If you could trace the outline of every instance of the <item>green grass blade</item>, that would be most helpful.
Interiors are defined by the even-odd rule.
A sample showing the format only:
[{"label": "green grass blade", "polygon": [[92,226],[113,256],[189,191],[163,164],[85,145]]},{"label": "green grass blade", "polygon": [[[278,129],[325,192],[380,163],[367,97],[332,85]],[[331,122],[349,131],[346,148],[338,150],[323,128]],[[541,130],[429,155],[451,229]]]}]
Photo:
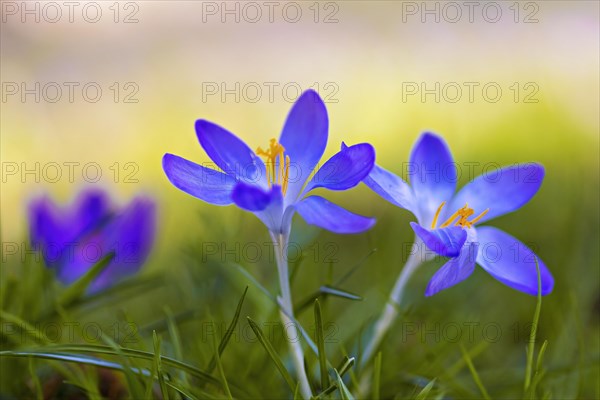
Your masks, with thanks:
[{"label": "green grass blade", "polygon": [[[121,355],[110,346],[102,345],[83,344],[79,345],[63,345],[47,346],[43,348],[22,351],[31,354],[48,353],[52,352],[61,353],[72,353],[83,352],[96,353],[117,356]],[[181,361],[170,358],[171,357],[161,356],[162,363],[169,366],[182,370],[198,379],[202,380],[217,386],[221,387],[220,382],[215,378],[203,371],[195,367]],[[150,352],[120,347],[121,354],[131,358],[137,358],[152,362],[154,358],[154,354]],[[0,352],[0,356],[7,355],[12,352]],[[66,354],[72,357],[78,357],[78,354]]]},{"label": "green grass blade", "polygon": [[247,319],[252,330],[253,330],[259,341],[271,359],[290,388],[293,394],[296,388],[296,384],[289,373],[286,369],[283,363],[280,358],[271,344],[264,335],[262,331],[258,325],[249,317]]},{"label": "green grass blade", "polygon": [[[442,379],[443,381],[447,380],[451,380],[457,374],[462,370],[465,365],[465,361],[464,358],[460,358],[452,365],[448,367],[443,371],[441,375],[444,379]],[[477,357],[481,353],[490,345],[490,341],[481,341],[468,350],[468,355],[469,354],[471,358]]]},{"label": "green grass blade", "polygon": [[341,368],[338,370],[340,375],[343,376],[344,376],[346,372],[348,372],[355,363],[355,358],[353,357],[347,358],[349,357],[345,356],[344,359],[345,360]]},{"label": "green grass blade", "polygon": [[337,370],[335,370],[335,372],[337,380],[338,389],[342,400],[354,400],[354,398],[346,386]]},{"label": "green grass blade", "polygon": [[297,384],[294,393],[294,400],[304,400],[301,395],[300,392],[299,388],[299,384]]},{"label": "green grass blade", "polygon": [[326,292],[330,289],[334,291],[338,291],[343,294],[339,297],[342,297],[353,300],[362,300],[361,296],[336,288],[353,275],[359,268],[363,266],[368,259],[378,250],[373,249],[345,274],[331,285],[325,285],[320,287],[318,291],[317,291],[298,303],[298,305],[294,306],[294,314],[299,314],[308,307],[309,307],[316,297],[327,296]]},{"label": "green grass blade", "polygon": [[461,342],[460,346],[463,357],[471,373],[473,378],[481,393],[484,399],[491,400],[491,399],[477,372],[468,353],[464,347]]},{"label": "green grass blade", "polygon": [[436,380],[435,378],[429,382],[417,395],[414,400],[426,400],[426,399],[428,395],[435,385]]},{"label": "green grass blade", "polygon": [[[41,331],[37,329],[32,325],[17,316],[2,310],[0,310],[0,320],[12,323],[16,325],[29,336],[36,341],[41,344],[46,344],[50,342],[46,339],[46,335]],[[4,337],[10,338],[10,335]],[[20,345],[20,339],[19,342]]]},{"label": "green grass blade", "polygon": [[321,382],[321,389],[327,388],[329,385],[329,378],[327,368],[327,360],[325,350],[324,333],[323,329],[322,314],[320,304],[317,298],[314,302],[314,308],[315,328],[316,342],[318,349],[318,354],[320,370]]},{"label": "green grass blade", "polygon": [[[219,349],[220,346],[217,346],[216,341],[215,335],[211,335],[213,342],[213,348],[215,353],[214,357],[221,381],[222,385],[224,389],[228,399],[232,400],[233,398],[229,388],[221,361]],[[214,331],[216,331],[214,324],[214,322],[211,322]]]},{"label": "green grass blade", "polygon": [[[167,317],[167,325],[173,348],[175,358],[180,360],[183,359],[183,354],[180,336],[176,321],[174,315],[168,306],[164,306],[164,310]],[[184,384],[188,385],[187,375],[181,371],[180,376]]]},{"label": "green grass blade", "polygon": [[542,299],[541,290],[541,276],[537,259],[537,257],[534,258],[536,264],[537,280],[538,289],[536,306],[533,319],[527,351],[527,360],[525,373],[524,388],[525,395],[529,388],[531,382],[531,378],[533,365],[533,359],[535,348],[535,343],[537,331],[537,327],[541,310]]},{"label": "green grass blade", "polygon": [[374,361],[373,381],[372,390],[372,395],[374,400],[380,400],[380,378],[381,372],[382,354],[380,350],[377,355]]},{"label": "green grass blade", "polygon": [[69,305],[84,295],[85,291],[94,279],[108,266],[115,256],[115,252],[113,251],[108,254],[100,260],[80,278],[72,284],[62,293],[58,299],[58,304],[64,307]]},{"label": "green grass blade", "polygon": [[[334,370],[339,371],[339,376],[344,376],[346,372],[348,372],[355,362],[355,357],[349,358],[345,355],[343,360],[340,364],[339,368]],[[313,398],[319,399],[324,397],[334,392],[338,388],[337,382],[332,384],[320,393]]]},{"label": "green grass blade", "polygon": [[303,300],[298,303],[294,308],[294,313],[297,314],[301,313],[313,303],[315,298],[320,298],[318,297],[326,298],[331,295],[333,296],[356,301],[360,301],[364,299],[356,294],[328,285],[323,285],[315,292],[308,296]]},{"label": "green grass blade", "polygon": [[[118,363],[112,362],[89,356],[69,354],[53,353],[33,351],[2,351],[0,354],[0,358],[6,357],[23,358],[31,357],[35,358],[52,360],[77,363],[89,365],[115,370],[123,371],[128,368]],[[139,370],[132,367],[132,372],[146,376],[150,376],[150,372],[147,370]]]},{"label": "green grass blade", "polygon": [[157,363],[153,363],[152,368],[152,370],[148,380],[147,381],[145,394],[144,399],[148,399],[152,398],[152,393],[154,385],[154,380],[158,373],[157,368]]},{"label": "green grass blade", "polygon": [[[170,388],[182,395],[182,399],[198,400],[198,397],[197,397],[173,384],[169,382],[166,382],[166,385]],[[205,397],[208,399],[212,399],[215,397]],[[150,399],[153,397],[146,397],[146,399]]]},{"label": "green grass blade", "polygon": [[33,362],[33,358],[29,358],[28,366],[30,375],[33,382],[33,385],[35,389],[36,397],[39,400],[43,400],[44,398],[43,389],[42,391],[42,386],[36,373],[34,367]]},{"label": "green grass blade", "polygon": [[340,375],[343,376],[344,374],[342,373],[343,369],[343,368],[350,360],[351,359],[347,356],[344,356],[342,360],[338,365],[336,369],[336,370],[340,371]]},{"label": "green grass blade", "polygon": [[[249,280],[269,299],[278,307],[281,309],[281,305],[273,295],[263,286],[247,271],[244,268],[237,264],[232,264],[238,272],[242,273]],[[316,345],[310,336],[298,321],[294,317],[294,316],[287,313],[282,309],[281,311],[285,313],[292,323],[294,323],[297,328],[308,345],[315,355],[318,355],[318,350]]]},{"label": "green grass blade", "polygon": [[138,397],[142,395],[144,391],[142,385],[137,376],[133,371],[134,369],[141,370],[139,366],[135,364],[135,360],[133,360],[125,355],[122,350],[120,346],[108,335],[102,334],[101,338],[109,347],[113,349],[118,357],[123,360],[125,368],[124,370],[129,386],[132,397]]},{"label": "green grass blade", "polygon": [[180,336],[174,316],[172,312],[168,306],[165,306],[163,309],[167,317],[167,326],[171,343],[173,347],[173,352],[176,359],[182,359],[183,355]]},{"label": "green grass blade", "polygon": [[350,370],[356,361],[357,360],[353,357],[344,356],[341,363],[340,364],[335,370],[339,371],[340,375],[343,376]]},{"label": "green grass blade", "polygon": [[[246,295],[248,290],[248,286],[246,286],[242,296],[238,303],[234,316],[224,335],[219,344],[218,349],[218,353],[219,357],[222,355],[230,339],[234,332],[237,325],[242,308],[244,301]],[[212,358],[207,369],[208,373],[212,372],[216,364],[216,354]]]},{"label": "green grass blade", "polygon": [[536,372],[541,370],[542,368],[543,358],[548,344],[548,340],[545,340],[541,347],[539,352],[538,355],[536,365]]},{"label": "green grass blade", "polygon": [[8,275],[10,276],[2,276],[2,279],[0,279],[0,309],[4,310],[9,309],[13,303],[12,301],[19,298],[14,294],[18,286],[18,282],[16,277]]},{"label": "green grass blade", "polygon": [[530,395],[530,399],[534,399],[537,387],[543,377],[545,372],[543,369],[543,359],[548,343],[546,339],[540,349],[538,355],[536,363],[536,367],[531,384],[529,391]]},{"label": "green grass blade", "polygon": [[161,354],[161,339],[157,336],[156,331],[153,331],[153,339],[154,351],[153,364],[156,370],[157,375],[161,392],[163,399],[168,400],[169,398],[169,392],[167,387],[165,383],[164,376],[162,371]]},{"label": "green grass blade", "polygon": [[351,300],[360,301],[364,299],[361,296],[342,289],[327,285],[325,285],[320,287],[320,292],[324,294],[332,295],[338,297]]},{"label": "green grass blade", "polygon": [[238,272],[242,273],[249,280],[269,299],[278,307],[280,308],[283,313],[287,316],[300,332],[302,336],[308,345],[308,346],[315,355],[318,356],[318,349],[316,345],[310,336],[300,323],[296,319],[294,316],[287,313],[281,308],[281,304],[277,300],[266,288],[256,281],[256,280],[251,274],[238,264],[232,264]]},{"label": "green grass blade", "polygon": [[[311,366],[308,361],[306,355],[304,355],[303,360],[303,365],[306,376],[309,377],[313,376],[311,368]],[[319,388],[316,387],[316,383],[312,380],[310,378],[308,382],[309,384],[311,393],[317,393]]]}]

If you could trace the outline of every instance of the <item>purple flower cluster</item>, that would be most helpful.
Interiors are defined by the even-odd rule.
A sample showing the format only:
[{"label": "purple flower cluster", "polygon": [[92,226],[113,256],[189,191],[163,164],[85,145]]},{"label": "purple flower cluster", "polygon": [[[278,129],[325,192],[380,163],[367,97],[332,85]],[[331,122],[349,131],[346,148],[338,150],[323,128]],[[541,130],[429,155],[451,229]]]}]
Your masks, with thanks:
[{"label": "purple flower cluster", "polygon": [[32,244],[41,251],[47,265],[54,270],[58,279],[67,286],[79,279],[96,263],[114,251],[114,256],[111,261],[89,286],[89,291],[93,292],[108,288],[127,276],[137,273],[148,257],[154,240],[155,230],[155,205],[149,198],[139,197],[133,200],[125,208],[118,208],[113,205],[105,192],[97,190],[87,190],[82,192],[72,205],[62,208],[46,196],[35,200],[29,206],[30,234]]}]

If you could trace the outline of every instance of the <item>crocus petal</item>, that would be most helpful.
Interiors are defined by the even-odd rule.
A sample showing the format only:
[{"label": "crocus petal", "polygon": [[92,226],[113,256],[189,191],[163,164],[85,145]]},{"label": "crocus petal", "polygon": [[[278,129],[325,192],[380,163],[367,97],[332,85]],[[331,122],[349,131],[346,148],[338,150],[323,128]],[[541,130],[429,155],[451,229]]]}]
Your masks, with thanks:
[{"label": "crocus petal", "polygon": [[304,190],[305,193],[315,188],[321,187],[333,190],[345,190],[353,187],[359,184],[369,173],[372,169],[375,161],[375,150],[370,144],[364,143],[355,145],[349,147],[343,146],[341,151],[332,156],[315,174]]},{"label": "crocus petal", "polygon": [[79,279],[91,268],[111,252],[115,252],[114,258],[94,280],[88,288],[88,292],[96,292],[111,286],[127,276],[135,274],[146,260],[154,240],[155,230],[155,204],[148,199],[140,197],[131,202],[123,211],[112,215],[106,225],[99,230],[95,230],[79,236],[69,246],[73,246],[61,260],[57,270],[57,278],[64,284],[68,285]]},{"label": "crocus petal", "polygon": [[460,255],[457,257],[451,259],[442,266],[432,277],[428,284],[425,292],[425,296],[431,296],[442,290],[446,289],[464,280],[471,275],[474,270],[475,262],[478,249],[478,243],[467,241],[461,250]]},{"label": "crocus petal", "polygon": [[28,215],[30,230],[30,238],[33,243],[46,240],[46,238],[57,235],[54,232],[58,231],[58,227],[56,222],[58,210],[54,203],[48,198],[44,196],[33,200],[29,205],[28,210]]},{"label": "crocus petal", "polygon": [[96,189],[87,189],[81,193],[73,204],[63,210],[55,205],[50,198],[44,197],[34,200],[29,207],[29,220],[31,241],[35,248],[41,249],[47,266],[54,267],[61,263],[62,256],[70,251],[66,248],[72,245],[79,236],[101,228],[111,216],[110,203],[105,193]]},{"label": "crocus petal", "polygon": [[69,285],[77,280],[85,274],[94,264],[98,262],[112,250],[109,246],[108,239],[98,231],[97,233],[76,238],[73,242],[69,243],[68,254],[63,254],[56,266],[56,273],[57,279],[65,285]]},{"label": "crocus petal", "polygon": [[79,226],[77,234],[81,234],[92,229],[96,229],[105,222],[110,216],[112,208],[107,194],[103,191],[95,189],[89,189],[81,192],[77,201],[76,210],[76,214],[72,222],[75,225]]},{"label": "crocus petal", "polygon": [[397,206],[408,210],[412,212],[416,215],[418,211],[415,206],[415,204],[413,192],[409,185],[396,175],[376,165],[375,165],[367,177],[364,182],[369,188],[391,203]]},{"label": "crocus petal", "polygon": [[424,228],[415,222],[411,222],[410,224],[413,229],[427,247],[438,254],[447,257],[454,257],[458,256],[467,238],[467,233],[465,229],[458,226],[454,226],[430,230]]},{"label": "crocus petal", "polygon": [[233,190],[231,198],[237,206],[243,209],[254,213],[267,227],[271,232],[280,233],[289,233],[290,223],[283,225],[283,198],[282,191],[280,186],[274,185],[270,190],[266,191],[259,187],[239,182]]},{"label": "crocus petal", "polygon": [[196,121],[195,125],[196,133],[201,145],[209,156],[219,168],[221,168],[226,174],[248,183],[260,184],[264,181],[266,183],[265,167],[263,161],[241,140],[233,134],[220,126],[209,121],[200,119]]},{"label": "crocus petal", "polygon": [[430,224],[436,209],[442,202],[450,199],[454,194],[457,180],[456,167],[448,147],[442,138],[432,133],[424,133],[419,139],[413,148],[410,159],[408,175],[420,212],[417,216],[421,224],[426,226]]},{"label": "crocus petal", "polygon": [[288,115],[279,140],[280,144],[285,148],[285,152],[290,158],[291,165],[289,174],[290,179],[285,197],[296,198],[300,192],[304,184],[321,158],[326,147],[328,132],[328,117],[325,105],[317,93],[313,90],[308,90],[299,97]]},{"label": "crocus petal", "polygon": [[166,153],[162,159],[163,168],[170,182],[179,189],[191,195],[209,203],[217,205],[227,205],[232,203],[231,196],[231,192],[236,182],[234,178],[218,171],[201,166],[178,156]]},{"label": "crocus petal", "polygon": [[537,295],[538,291],[537,273],[535,259],[537,258],[540,274],[542,295],[547,295],[552,291],[554,284],[553,276],[542,261],[535,255],[533,251],[517,239],[497,228],[486,226],[477,228],[480,247],[477,262],[480,266],[495,278],[510,287],[531,295]]},{"label": "crocus petal", "polygon": [[542,183],[544,176],[544,167],[535,163],[529,163],[504,168],[479,176],[460,190],[452,201],[447,212],[453,212],[467,204],[478,214],[489,208],[489,212],[478,222],[481,223],[504,214],[514,211],[524,205],[536,194]]},{"label": "crocus petal", "polygon": [[295,205],[296,210],[304,218],[306,222],[336,233],[358,233],[369,229],[375,224],[375,219],[355,214],[319,196],[309,196]]},{"label": "crocus petal", "polygon": [[[284,218],[283,195],[280,186],[274,185],[269,192],[270,200],[268,204],[264,210],[255,213],[258,218],[264,223],[271,232],[278,234],[284,234],[289,235],[291,228],[291,216],[288,218]],[[288,209],[292,209],[292,207],[288,207]]]},{"label": "crocus petal", "polygon": [[272,195],[273,191],[265,191],[259,187],[239,182],[235,186],[231,194],[231,198],[236,205],[241,208],[248,211],[255,212],[264,210],[272,200]]},{"label": "crocus petal", "polygon": [[153,244],[156,230],[155,204],[150,199],[143,197],[137,197],[119,215],[115,216],[112,223],[106,228],[104,241],[107,245],[106,254],[110,251],[115,251],[115,259],[99,274],[90,287],[90,292],[98,291],[113,285],[122,279],[137,273],[147,259]]},{"label": "crocus petal", "polygon": [[73,234],[69,226],[62,221],[65,213],[56,206],[48,197],[45,196],[34,200],[30,203],[28,212],[30,239],[32,244],[36,249],[41,250],[46,264],[50,267],[55,267],[64,251],[66,244],[73,241]]}]

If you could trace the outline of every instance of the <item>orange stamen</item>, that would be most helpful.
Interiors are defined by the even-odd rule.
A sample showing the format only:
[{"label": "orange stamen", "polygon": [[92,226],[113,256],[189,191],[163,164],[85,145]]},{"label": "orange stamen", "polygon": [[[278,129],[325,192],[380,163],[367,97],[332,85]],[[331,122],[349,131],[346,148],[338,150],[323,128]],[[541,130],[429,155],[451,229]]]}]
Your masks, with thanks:
[{"label": "orange stamen", "polygon": [[[472,216],[475,213],[473,209],[468,206],[466,203],[465,206],[459,209],[446,220],[439,228],[444,228],[452,225],[470,228],[484,216],[489,212],[489,208],[485,210],[475,218],[469,221],[468,218]],[[432,229],[436,228],[437,221],[442,209],[446,202],[442,202],[437,211],[434,217],[432,224]]]},{"label": "orange stamen", "polygon": [[[256,150],[256,154],[265,158],[266,174],[269,187],[275,184],[281,186],[283,194],[285,195],[288,186],[289,172],[290,158],[284,154],[286,149],[274,139],[270,139],[269,147],[268,150],[264,150],[260,147]],[[277,162],[280,164],[277,166]]]},{"label": "orange stamen", "polygon": [[442,209],[446,203],[445,201],[441,203],[436,212],[432,222],[431,227],[433,229],[435,229],[439,215],[440,215]]}]

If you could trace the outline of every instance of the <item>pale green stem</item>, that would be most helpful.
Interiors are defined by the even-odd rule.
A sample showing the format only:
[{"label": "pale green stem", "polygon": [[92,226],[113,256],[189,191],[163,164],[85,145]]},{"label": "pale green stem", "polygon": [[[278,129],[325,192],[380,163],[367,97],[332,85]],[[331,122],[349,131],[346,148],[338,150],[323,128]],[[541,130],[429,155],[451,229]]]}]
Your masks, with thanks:
[{"label": "pale green stem", "polygon": [[[288,326],[295,326],[293,307],[289,278],[286,250],[288,242],[288,235],[276,234],[271,233],[271,237],[273,241],[278,271],[281,294],[280,303],[281,310],[280,314],[284,329],[287,331]],[[288,341],[290,352],[299,383],[299,388],[303,398],[307,399],[311,398],[312,394],[308,379],[304,367],[304,358],[303,349],[300,340],[301,334],[296,338]],[[300,331],[298,326],[296,331]]]},{"label": "pale green stem", "polygon": [[[368,365],[374,356],[386,334],[395,321],[398,316],[398,310],[407,284],[414,271],[428,258],[424,252],[421,239],[416,238],[411,253],[398,277],[380,316],[375,324],[373,332],[362,353],[360,364],[363,368]],[[364,394],[368,392],[370,384],[370,369],[363,371],[359,386],[359,393]]]}]

